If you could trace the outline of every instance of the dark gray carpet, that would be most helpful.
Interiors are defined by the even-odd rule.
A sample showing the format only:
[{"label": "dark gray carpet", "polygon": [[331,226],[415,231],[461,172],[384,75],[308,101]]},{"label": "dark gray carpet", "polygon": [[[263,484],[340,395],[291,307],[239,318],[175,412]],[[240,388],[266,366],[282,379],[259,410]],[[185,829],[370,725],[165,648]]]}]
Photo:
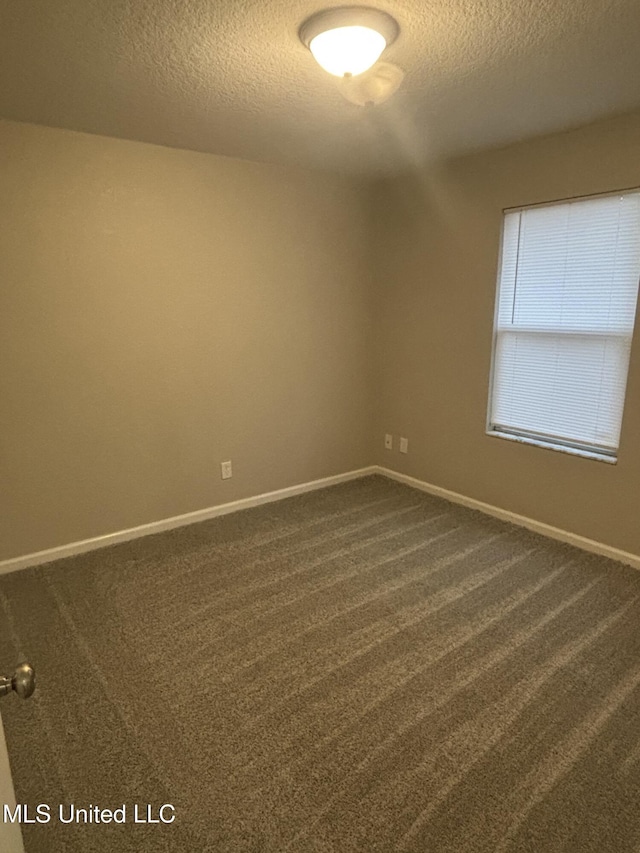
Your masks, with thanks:
[{"label": "dark gray carpet", "polygon": [[375,476],[218,519],[0,578],[0,659],[7,669],[22,652],[39,669],[39,690],[29,703],[5,698],[2,707],[19,800],[112,808],[125,803],[175,804],[178,817],[172,826],[25,826],[27,852],[256,851],[339,853],[358,851],[536,851],[637,851],[640,844],[640,573]]}]

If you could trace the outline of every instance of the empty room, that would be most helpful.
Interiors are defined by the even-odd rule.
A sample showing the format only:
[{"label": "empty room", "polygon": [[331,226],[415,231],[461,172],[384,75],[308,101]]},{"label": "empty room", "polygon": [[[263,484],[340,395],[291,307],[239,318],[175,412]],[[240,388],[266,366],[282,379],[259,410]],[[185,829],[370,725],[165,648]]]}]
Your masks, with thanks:
[{"label": "empty room", "polygon": [[640,257],[640,6],[636,0],[430,0],[337,6],[276,0],[3,0],[0,17],[0,853],[640,853]]}]

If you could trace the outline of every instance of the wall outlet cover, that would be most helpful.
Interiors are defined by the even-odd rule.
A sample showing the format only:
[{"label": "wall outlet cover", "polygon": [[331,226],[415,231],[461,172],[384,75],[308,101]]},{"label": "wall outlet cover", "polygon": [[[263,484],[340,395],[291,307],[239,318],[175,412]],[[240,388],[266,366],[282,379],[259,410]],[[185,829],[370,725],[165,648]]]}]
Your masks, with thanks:
[{"label": "wall outlet cover", "polygon": [[232,477],[232,461],[221,462],[221,479],[228,479]]}]

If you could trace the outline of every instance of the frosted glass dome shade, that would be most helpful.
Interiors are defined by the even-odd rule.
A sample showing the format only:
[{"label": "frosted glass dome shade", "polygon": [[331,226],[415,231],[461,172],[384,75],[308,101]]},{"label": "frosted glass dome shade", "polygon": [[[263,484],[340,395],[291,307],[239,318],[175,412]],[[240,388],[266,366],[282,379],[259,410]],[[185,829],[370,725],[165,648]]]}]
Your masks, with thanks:
[{"label": "frosted glass dome shade", "polygon": [[359,75],[374,65],[386,47],[386,40],[382,34],[368,27],[357,25],[340,27],[321,32],[310,41],[309,47],[318,64],[329,73],[338,77]]}]

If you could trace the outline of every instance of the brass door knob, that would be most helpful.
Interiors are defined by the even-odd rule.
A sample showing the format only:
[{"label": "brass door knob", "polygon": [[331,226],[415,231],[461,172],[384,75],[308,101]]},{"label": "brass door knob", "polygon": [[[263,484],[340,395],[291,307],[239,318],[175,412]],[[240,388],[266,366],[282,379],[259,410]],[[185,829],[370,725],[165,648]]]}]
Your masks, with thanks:
[{"label": "brass door knob", "polygon": [[25,662],[18,665],[15,670],[13,676],[0,676],[0,697],[4,696],[13,691],[19,696],[24,699],[28,698],[34,693],[36,682],[36,676],[35,671],[31,665]]}]

